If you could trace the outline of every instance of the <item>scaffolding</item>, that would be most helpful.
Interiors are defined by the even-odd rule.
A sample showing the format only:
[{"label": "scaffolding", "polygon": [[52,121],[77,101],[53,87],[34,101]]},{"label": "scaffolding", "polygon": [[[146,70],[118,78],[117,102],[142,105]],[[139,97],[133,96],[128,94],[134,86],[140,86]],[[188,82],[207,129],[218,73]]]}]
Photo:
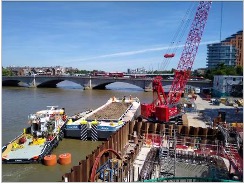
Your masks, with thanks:
[{"label": "scaffolding", "polygon": [[[173,129],[170,127],[165,128],[164,136],[163,137],[161,146],[159,152],[159,157],[160,173],[160,177],[175,177],[176,165],[176,153],[177,135],[177,131],[176,124],[173,124]],[[168,136],[167,134],[166,132],[168,132]]]}]

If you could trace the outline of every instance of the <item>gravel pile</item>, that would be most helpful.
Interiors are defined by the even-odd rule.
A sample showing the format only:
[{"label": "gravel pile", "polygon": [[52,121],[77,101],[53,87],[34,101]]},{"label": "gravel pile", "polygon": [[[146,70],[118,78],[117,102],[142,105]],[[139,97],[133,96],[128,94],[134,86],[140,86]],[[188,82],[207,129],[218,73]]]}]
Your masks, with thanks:
[{"label": "gravel pile", "polygon": [[107,106],[95,113],[91,116],[86,119],[88,120],[92,120],[97,119],[95,120],[104,119],[117,119],[122,116],[122,115],[131,104],[132,103],[126,103],[115,102],[111,103],[111,104]]}]

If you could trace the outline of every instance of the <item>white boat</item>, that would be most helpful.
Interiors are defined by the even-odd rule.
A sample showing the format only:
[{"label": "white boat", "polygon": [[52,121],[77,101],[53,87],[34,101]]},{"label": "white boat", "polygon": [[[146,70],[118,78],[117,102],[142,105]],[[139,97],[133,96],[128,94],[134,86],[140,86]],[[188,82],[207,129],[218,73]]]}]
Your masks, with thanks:
[{"label": "white boat", "polygon": [[42,110],[28,116],[28,122],[30,125],[28,128],[24,129],[23,133],[7,144],[2,147],[2,163],[40,163],[46,155],[50,154],[53,148],[57,146],[59,142],[64,136],[63,130],[64,126],[67,121],[67,117],[65,113],[65,108],[59,109],[58,110],[58,106],[47,106],[48,110]]}]

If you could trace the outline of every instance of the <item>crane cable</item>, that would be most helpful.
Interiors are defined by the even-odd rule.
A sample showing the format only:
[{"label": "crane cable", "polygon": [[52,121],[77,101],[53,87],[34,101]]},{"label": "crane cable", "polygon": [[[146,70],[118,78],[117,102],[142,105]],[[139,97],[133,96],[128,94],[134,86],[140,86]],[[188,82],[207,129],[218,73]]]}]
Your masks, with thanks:
[{"label": "crane cable", "polygon": [[[174,40],[176,40],[179,34],[180,33],[183,26],[186,18],[187,18],[191,8],[192,4],[191,3],[183,18],[181,21],[181,22],[178,28],[177,29],[177,30],[174,35],[170,44],[167,50],[166,49],[166,53],[169,53],[170,51],[173,47],[173,45],[177,42]],[[163,62],[165,64],[167,63],[165,62],[171,58],[165,58]],[[164,66],[163,68],[165,68]]]},{"label": "crane cable", "polygon": [[[176,44],[172,52],[172,53],[176,53],[177,49],[178,51],[179,45],[182,39],[186,32],[186,31],[189,27],[191,19],[192,16],[193,18],[193,14],[195,10],[197,5],[196,4],[195,2],[193,5],[192,3],[192,7],[190,7],[187,13],[188,17],[188,18],[185,24],[183,25],[185,26],[181,26],[182,28],[182,30],[177,42],[176,43]],[[173,58],[169,58],[171,59],[168,59],[165,65],[164,70],[167,68],[170,62]],[[190,15],[189,13],[190,11]]]},{"label": "crane cable", "polygon": [[[185,33],[191,19],[190,18],[193,13],[193,12],[195,9],[196,3],[192,3],[188,8],[185,15],[184,16],[177,30],[172,39],[171,43],[169,47],[166,51],[166,53],[175,52],[178,48],[182,38]],[[164,58],[163,62],[161,64],[161,69],[164,70],[166,69],[169,62],[172,58]]]},{"label": "crane cable", "polygon": [[[187,28],[189,28],[190,23],[191,19],[189,18],[188,17],[187,21],[184,26],[183,31],[182,31],[176,46],[175,47],[172,52],[172,53],[176,53],[179,47],[179,45],[182,39],[186,32]],[[165,70],[167,68],[170,62],[170,60],[168,60],[167,65],[166,63]],[[194,10],[193,8],[190,15],[194,14],[193,13],[193,9]]]},{"label": "crane cable", "polygon": [[[168,48],[167,47],[166,53],[169,53],[175,42],[176,38],[177,38],[179,33],[180,33],[180,29],[181,29],[183,25],[187,15],[189,13],[190,7],[189,7],[186,13],[181,21],[181,22],[178,28],[177,29],[177,30],[173,36],[173,37]],[[167,60],[167,58],[165,58],[163,62]]]}]

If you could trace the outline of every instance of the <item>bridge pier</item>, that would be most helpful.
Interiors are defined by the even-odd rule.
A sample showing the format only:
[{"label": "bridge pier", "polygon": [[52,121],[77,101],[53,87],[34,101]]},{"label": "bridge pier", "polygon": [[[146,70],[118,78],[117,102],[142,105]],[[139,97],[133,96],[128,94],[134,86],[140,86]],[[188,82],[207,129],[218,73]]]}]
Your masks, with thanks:
[{"label": "bridge pier", "polygon": [[152,80],[148,81],[149,80],[145,81],[144,82],[144,91],[147,92],[152,92],[153,91]]},{"label": "bridge pier", "polygon": [[37,86],[36,79],[34,78],[32,82],[28,84],[30,88],[36,88]]},{"label": "bridge pier", "polygon": [[89,86],[84,86],[84,90],[92,90],[93,88]]},{"label": "bridge pier", "polygon": [[144,91],[147,92],[152,92],[154,90],[152,88],[148,87],[144,88]]},{"label": "bridge pier", "polygon": [[91,76],[90,76],[87,84],[85,85],[84,86],[84,90],[92,90],[93,89],[92,84],[92,80]]}]

